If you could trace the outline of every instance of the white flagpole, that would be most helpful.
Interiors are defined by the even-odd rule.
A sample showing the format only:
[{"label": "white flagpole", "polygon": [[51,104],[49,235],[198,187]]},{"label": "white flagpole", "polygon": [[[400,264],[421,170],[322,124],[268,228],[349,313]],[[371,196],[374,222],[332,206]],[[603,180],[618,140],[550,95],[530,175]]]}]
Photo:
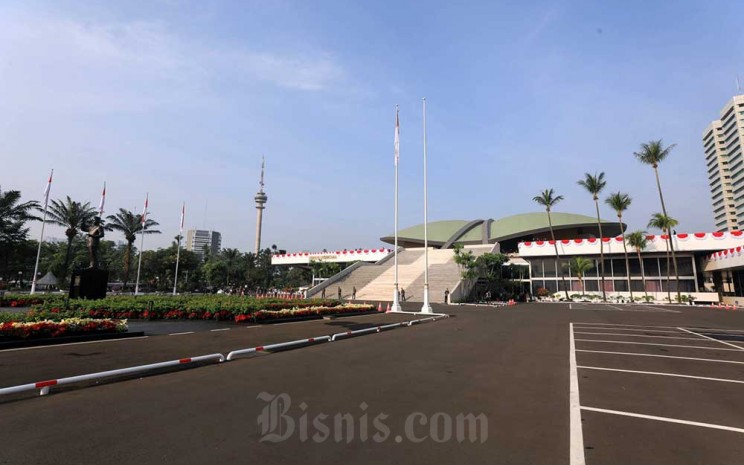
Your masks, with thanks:
[{"label": "white flagpole", "polygon": [[398,270],[398,210],[399,176],[398,172],[399,158],[399,145],[400,141],[399,122],[399,109],[397,104],[396,107],[396,121],[394,145],[395,153],[395,178],[394,221],[394,235],[395,239],[394,246],[394,257],[395,277],[393,303],[391,311],[396,312],[403,311],[400,304],[399,293]]},{"label": "white flagpole", "polygon": [[136,282],[135,291],[134,295],[137,296],[139,293],[139,286],[141,267],[142,258],[143,250],[144,234],[146,221],[146,217],[149,198],[149,192],[146,196],[145,204],[141,218],[141,240],[139,254],[138,266]]},{"label": "white flagpole", "polygon": [[47,213],[48,202],[54,170],[52,169],[45,191],[44,211],[43,213],[42,226],[38,246],[34,272],[32,279],[32,284],[30,294],[34,294],[36,290],[37,277],[40,258],[41,248],[43,241],[45,225]]},{"label": "white flagpole", "polygon": [[174,279],[173,296],[177,295],[177,288],[178,274],[180,255],[180,244],[182,237],[184,223],[185,213],[185,201],[182,207],[180,227],[177,244],[177,257],[175,271]]},{"label": "white flagpole", "polygon": [[104,180],[104,182],[101,199],[99,205],[99,217],[103,219],[105,201],[106,191],[106,183]]},{"label": "white flagpole", "polygon": [[426,126],[426,98],[423,98],[423,142],[424,164],[424,243],[425,253],[424,288],[423,303],[421,311],[423,313],[434,313],[429,302],[428,262],[428,202],[427,179],[427,149]]}]

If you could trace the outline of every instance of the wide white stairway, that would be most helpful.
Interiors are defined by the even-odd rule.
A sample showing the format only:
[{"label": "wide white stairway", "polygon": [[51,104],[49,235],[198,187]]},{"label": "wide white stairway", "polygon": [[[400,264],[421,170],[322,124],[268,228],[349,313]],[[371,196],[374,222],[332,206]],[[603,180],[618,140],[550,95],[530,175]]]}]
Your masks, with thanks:
[{"label": "wide white stairway", "polygon": [[[340,287],[343,299],[351,299],[353,288],[357,288],[356,299],[372,301],[391,301],[393,296],[395,267],[394,269],[394,259],[390,258],[381,264],[364,264],[340,280],[327,286],[326,297],[335,298]],[[452,291],[460,281],[460,270],[454,259],[454,249],[430,249],[428,249],[430,302],[442,302],[445,289]],[[409,248],[398,253],[398,279],[399,287],[405,290],[406,301],[423,301],[425,255],[423,248]],[[492,251],[495,245],[466,246],[464,251],[470,251],[476,256]]]}]

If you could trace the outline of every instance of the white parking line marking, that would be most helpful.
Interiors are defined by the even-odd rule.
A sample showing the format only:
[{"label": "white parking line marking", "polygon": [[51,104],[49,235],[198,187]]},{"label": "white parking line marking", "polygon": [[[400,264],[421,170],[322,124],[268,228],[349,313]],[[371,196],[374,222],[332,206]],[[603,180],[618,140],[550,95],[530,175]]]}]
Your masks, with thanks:
[{"label": "white parking line marking", "polygon": [[646,331],[662,333],[667,333],[680,334],[680,331],[676,330],[670,330],[648,329],[633,329],[627,328],[605,327],[601,327],[592,326],[584,328],[575,327],[574,329],[578,331],[585,330],[600,330],[623,331],[630,331],[641,332]]},{"label": "white parking line marking", "polygon": [[210,330],[210,332],[227,331],[228,331],[232,328],[217,328],[219,329],[214,329]]},{"label": "white parking line marking", "polygon": [[182,335],[193,334],[194,332],[192,331],[190,332],[185,332],[173,333],[167,335],[169,336],[175,336]]},{"label": "white parking line marking", "polygon": [[635,337],[658,338],[674,339],[695,340],[699,340],[699,338],[688,337],[672,336],[658,336],[646,335],[624,334],[607,333],[593,332],[588,332],[576,331],[575,334],[601,335],[605,335],[627,337]]},{"label": "white parking line marking", "polygon": [[574,338],[573,324],[570,322],[570,388],[569,399],[570,417],[570,465],[585,465],[583,434],[581,420],[579,389]]},{"label": "white parking line marking", "polygon": [[[582,306],[578,306],[574,307],[573,304],[569,304],[569,310],[598,311],[627,312],[647,312],[670,313],[680,313],[680,311],[663,308],[658,308],[642,306],[638,307],[632,306],[625,308],[617,307],[610,304],[590,304]],[[606,308],[600,308],[603,307],[610,307],[610,309]]]},{"label": "white parking line marking", "polygon": [[709,328],[691,327],[686,328],[694,331],[713,332],[731,332],[738,333],[744,335],[744,330],[742,329],[723,329]]},{"label": "white parking line marking", "polygon": [[659,421],[708,428],[735,432],[740,433],[744,433],[744,429],[721,425],[705,423],[664,417],[640,414],[636,413],[612,410],[590,407],[582,406],[581,409],[583,410],[616,415],[632,417]]},{"label": "white parking line marking", "polygon": [[731,343],[725,341],[721,341],[714,338],[697,333],[687,329],[681,328],[677,328],[679,329],[686,332],[706,339],[726,345],[740,350],[744,350],[744,348],[741,347]]},{"label": "white parking line marking", "polygon": [[585,366],[579,366],[576,368],[582,369],[606,371],[628,373],[652,375],[674,377],[694,379],[703,380],[734,383],[744,384],[744,381],[740,380],[727,379],[695,376],[682,374],[658,372],[640,371],[599,367]]},{"label": "white parking line marking", "polygon": [[604,340],[582,339],[575,339],[575,341],[586,342],[621,344],[646,345],[652,346],[673,347],[679,348],[698,349],[718,350],[729,351],[738,351],[738,349],[733,349],[718,347],[691,346],[685,345],[668,344],[654,343],[648,343],[629,341],[610,341]]},{"label": "white parking line marking", "polygon": [[91,341],[71,343],[57,344],[41,346],[26,347],[6,349],[0,350],[0,353],[15,351],[32,350],[52,348],[59,347],[77,345],[90,344],[101,343],[118,342],[131,340],[144,339],[150,336],[136,336],[138,337],[133,337],[107,340]]},{"label": "white parking line marking", "polygon": [[711,362],[723,363],[738,364],[744,364],[744,361],[732,361],[716,359],[697,358],[689,357],[674,356],[651,354],[629,353],[624,352],[602,351],[588,350],[576,349],[576,352],[598,353],[603,354],[623,355],[632,356],[652,357],[676,359],[689,360]]},{"label": "white parking line marking", "polygon": [[677,327],[667,326],[661,326],[639,325],[624,324],[602,323],[596,323],[586,322],[584,323],[573,323],[576,325],[588,325],[611,326],[623,327],[642,328],[654,328],[673,329],[677,329]]}]

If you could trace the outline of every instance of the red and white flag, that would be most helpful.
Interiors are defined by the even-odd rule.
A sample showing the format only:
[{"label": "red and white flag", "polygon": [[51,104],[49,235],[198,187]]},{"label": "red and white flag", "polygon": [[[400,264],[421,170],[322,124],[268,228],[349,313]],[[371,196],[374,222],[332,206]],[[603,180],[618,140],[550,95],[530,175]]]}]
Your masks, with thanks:
[{"label": "red and white flag", "polygon": [[183,232],[184,227],[185,211],[185,203],[184,201],[182,208],[180,223],[180,234],[184,233]]},{"label": "red and white flag", "polygon": [[44,203],[45,209],[48,204],[49,196],[52,182],[53,178],[53,168],[52,170],[49,177],[48,182],[44,190],[43,195],[44,199]]},{"label": "red and white flag", "polygon": [[149,199],[149,192],[146,196],[146,199],[144,205],[143,211],[141,217],[141,224],[144,229],[145,223],[146,225],[147,211]]},{"label": "red and white flag", "polygon": [[398,110],[396,107],[396,115],[395,136],[394,140],[395,158],[395,164],[397,167],[399,160],[399,123]]},{"label": "red and white flag", "polygon": [[106,183],[104,182],[101,198],[99,205],[99,217],[103,217],[106,193]]}]

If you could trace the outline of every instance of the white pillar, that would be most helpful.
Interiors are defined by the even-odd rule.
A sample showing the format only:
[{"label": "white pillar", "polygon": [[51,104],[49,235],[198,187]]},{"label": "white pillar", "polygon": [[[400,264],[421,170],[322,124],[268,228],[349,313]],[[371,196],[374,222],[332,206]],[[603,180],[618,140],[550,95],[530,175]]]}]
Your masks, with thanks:
[{"label": "white pillar", "polygon": [[399,130],[398,107],[396,104],[395,156],[395,181],[394,204],[394,235],[395,239],[394,244],[394,285],[393,302],[391,311],[396,312],[402,311],[399,299],[398,263],[398,203],[399,181],[398,162],[399,164]]},{"label": "white pillar", "polygon": [[428,203],[427,180],[427,151],[426,128],[426,99],[423,97],[423,141],[424,163],[424,237],[425,259],[424,282],[423,303],[421,311],[423,313],[434,313],[429,301],[428,263]]}]

